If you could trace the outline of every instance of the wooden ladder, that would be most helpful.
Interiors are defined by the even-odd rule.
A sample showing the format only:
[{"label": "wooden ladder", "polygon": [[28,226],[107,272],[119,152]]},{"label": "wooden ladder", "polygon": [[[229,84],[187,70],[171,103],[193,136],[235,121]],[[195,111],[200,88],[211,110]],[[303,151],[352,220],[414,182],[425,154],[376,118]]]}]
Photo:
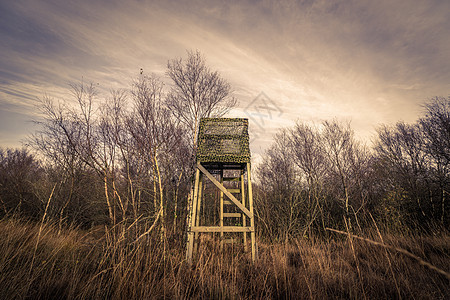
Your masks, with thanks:
[{"label": "wooden ladder", "polygon": [[[243,236],[244,250],[248,252],[247,239],[247,233],[250,233],[252,262],[256,260],[256,250],[255,227],[253,208],[253,202],[251,178],[251,167],[250,163],[246,163],[240,170],[240,177],[223,177],[223,170],[219,171],[220,176],[218,181],[199,161],[196,166],[194,186],[190,196],[189,206],[190,210],[188,216],[188,232],[186,258],[188,263],[192,264],[193,253],[197,252],[199,233],[220,233],[221,241],[221,246],[231,240],[224,240],[224,232],[237,233],[241,232]],[[199,216],[202,197],[203,176],[206,176],[220,191],[219,195],[220,199],[220,213],[219,226],[201,226]],[[240,218],[243,225],[224,226],[224,218]],[[226,188],[223,182],[239,182],[239,188]],[[223,208],[235,206],[239,212],[225,212]],[[232,194],[240,194],[240,201]],[[245,175],[247,175],[247,180],[245,183]],[[225,194],[227,199],[223,199]]]}]

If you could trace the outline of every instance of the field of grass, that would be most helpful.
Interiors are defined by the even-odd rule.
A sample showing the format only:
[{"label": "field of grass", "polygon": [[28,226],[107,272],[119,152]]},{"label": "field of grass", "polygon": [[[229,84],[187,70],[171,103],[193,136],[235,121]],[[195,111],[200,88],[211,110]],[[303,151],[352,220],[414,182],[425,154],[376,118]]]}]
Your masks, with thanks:
[{"label": "field of grass", "polygon": [[404,249],[405,253],[332,232],[328,240],[316,238],[294,240],[287,243],[267,244],[259,241],[259,260],[253,265],[248,254],[244,253],[239,245],[228,246],[221,251],[216,240],[204,238],[192,267],[187,266],[184,260],[183,235],[162,237],[157,231],[135,242],[137,235],[130,228],[113,232],[98,228],[87,231],[74,228],[60,231],[53,224],[37,224],[14,219],[0,220],[0,296],[5,299],[182,299],[190,298],[227,299],[446,299],[450,293],[449,273],[450,269],[450,234],[444,230],[430,236],[416,236],[412,234],[395,235],[368,233],[364,237],[394,247]]}]

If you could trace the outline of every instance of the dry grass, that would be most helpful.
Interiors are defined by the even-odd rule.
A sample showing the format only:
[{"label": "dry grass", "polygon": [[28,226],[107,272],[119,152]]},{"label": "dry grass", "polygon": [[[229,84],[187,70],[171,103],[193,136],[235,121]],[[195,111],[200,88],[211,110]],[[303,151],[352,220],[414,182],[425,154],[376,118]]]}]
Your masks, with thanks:
[{"label": "dry grass", "polygon": [[[227,299],[277,299],[281,298],[316,299],[328,298],[337,299],[411,298],[422,299],[445,299],[450,293],[450,285],[447,277],[392,249],[388,249],[357,239],[352,239],[353,249],[347,236],[336,235],[333,240],[314,239],[293,241],[289,244],[259,244],[259,261],[253,266],[247,254],[242,253],[241,247],[233,245],[220,252],[217,242],[211,239],[203,240],[193,266],[189,268],[184,262],[184,248],[182,238],[170,237],[163,241],[156,232],[132,243],[138,235],[134,234],[132,238],[122,234],[104,233],[104,230],[85,232],[75,229],[68,229],[59,234],[57,228],[50,224],[43,224],[37,244],[40,226],[12,219],[0,221],[0,295],[9,299],[150,299],[184,299],[188,298]],[[450,235],[446,232],[434,236],[392,235],[382,235],[384,243],[407,251],[447,273],[450,268]],[[364,235],[368,240],[381,241],[376,231]]]}]

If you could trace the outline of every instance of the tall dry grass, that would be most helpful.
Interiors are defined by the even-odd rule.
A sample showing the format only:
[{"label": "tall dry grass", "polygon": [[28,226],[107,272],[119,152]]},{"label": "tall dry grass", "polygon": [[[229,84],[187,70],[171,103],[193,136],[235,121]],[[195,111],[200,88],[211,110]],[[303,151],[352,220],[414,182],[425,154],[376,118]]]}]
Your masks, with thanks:
[{"label": "tall dry grass", "polygon": [[[163,239],[156,231],[134,242],[138,234],[126,234],[120,229],[113,232],[102,229],[83,231],[75,228],[67,229],[59,234],[57,226],[50,223],[34,224],[15,219],[0,220],[0,296],[10,299],[184,299],[190,298],[224,299],[324,299],[396,299],[445,299],[450,293],[450,283],[446,276],[397,251],[354,238],[350,241],[347,236],[337,235],[328,240],[316,238],[294,240],[287,244],[271,244],[259,243],[259,259],[254,265],[240,245],[229,245],[221,252],[217,241],[211,238],[203,239],[193,265],[189,268],[184,261],[184,248],[182,237],[171,235]],[[406,250],[434,266],[446,272],[450,270],[450,236],[446,230],[429,236],[415,236],[411,234],[396,235],[382,234],[383,243]],[[364,238],[380,242],[380,237],[375,230],[365,234]]]}]

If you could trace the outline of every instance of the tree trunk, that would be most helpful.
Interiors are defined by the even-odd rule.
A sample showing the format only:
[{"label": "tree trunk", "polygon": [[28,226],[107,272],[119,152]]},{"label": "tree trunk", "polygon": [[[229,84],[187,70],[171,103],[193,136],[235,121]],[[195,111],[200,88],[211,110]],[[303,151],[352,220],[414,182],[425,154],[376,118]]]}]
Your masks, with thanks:
[{"label": "tree trunk", "polygon": [[105,168],[104,173],[104,188],[105,196],[108,208],[109,216],[111,221],[113,225],[115,225],[115,221],[112,204],[111,204],[108,193],[108,189],[107,182],[108,184],[107,175],[107,171]]}]

